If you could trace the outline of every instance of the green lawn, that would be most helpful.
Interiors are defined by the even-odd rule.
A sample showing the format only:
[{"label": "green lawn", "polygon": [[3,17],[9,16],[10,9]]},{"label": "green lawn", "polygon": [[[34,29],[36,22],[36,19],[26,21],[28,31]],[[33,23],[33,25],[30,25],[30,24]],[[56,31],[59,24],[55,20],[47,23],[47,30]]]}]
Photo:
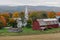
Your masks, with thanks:
[{"label": "green lawn", "polygon": [[26,35],[32,35],[45,34],[56,33],[60,32],[60,28],[58,28],[48,29],[44,31],[38,30],[32,30],[31,28],[27,29],[29,28],[23,28],[23,31],[21,32],[16,33],[8,32],[8,31],[5,27],[4,29],[0,29],[0,36],[13,36]]}]

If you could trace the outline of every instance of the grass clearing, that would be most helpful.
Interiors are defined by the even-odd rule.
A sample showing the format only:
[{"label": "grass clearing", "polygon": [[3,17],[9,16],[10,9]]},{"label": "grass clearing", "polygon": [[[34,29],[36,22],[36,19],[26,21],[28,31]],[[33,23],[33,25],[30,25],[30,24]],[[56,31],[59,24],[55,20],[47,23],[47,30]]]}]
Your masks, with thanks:
[{"label": "grass clearing", "polygon": [[38,30],[33,30],[30,28],[23,28],[23,31],[21,32],[16,33],[10,32],[8,32],[8,29],[4,28],[5,29],[0,29],[0,36],[14,36],[27,35],[33,35],[44,34],[57,33],[59,33],[60,32],[60,28],[56,28],[48,29],[44,31]]}]

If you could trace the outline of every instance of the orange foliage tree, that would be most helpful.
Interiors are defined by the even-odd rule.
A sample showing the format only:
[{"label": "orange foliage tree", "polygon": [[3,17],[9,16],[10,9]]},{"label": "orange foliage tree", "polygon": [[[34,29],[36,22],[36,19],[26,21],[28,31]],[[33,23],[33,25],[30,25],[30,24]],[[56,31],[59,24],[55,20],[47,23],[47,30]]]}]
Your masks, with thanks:
[{"label": "orange foliage tree", "polygon": [[12,15],[13,18],[18,18],[19,16],[19,12],[14,12]]},{"label": "orange foliage tree", "polygon": [[4,16],[0,16],[0,21],[3,25],[1,26],[7,26],[7,24]]},{"label": "orange foliage tree", "polygon": [[56,13],[54,12],[48,12],[47,14],[48,18],[55,18],[56,17]]},{"label": "orange foliage tree", "polygon": [[7,12],[3,12],[5,13],[2,13],[2,16],[6,17],[4,18],[9,18],[10,16],[11,15]]},{"label": "orange foliage tree", "polygon": [[5,12],[0,15],[4,16],[7,22],[9,21],[10,15],[8,12]]}]

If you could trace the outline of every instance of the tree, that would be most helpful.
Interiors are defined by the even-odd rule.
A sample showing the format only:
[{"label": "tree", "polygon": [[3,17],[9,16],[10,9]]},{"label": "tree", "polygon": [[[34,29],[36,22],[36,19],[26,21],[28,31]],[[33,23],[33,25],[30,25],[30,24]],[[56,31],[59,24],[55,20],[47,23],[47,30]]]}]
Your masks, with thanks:
[{"label": "tree", "polygon": [[12,15],[13,18],[16,18],[20,17],[19,14],[19,12],[14,12]]},{"label": "tree", "polygon": [[22,23],[24,23],[25,16],[24,12],[20,12],[20,18],[22,19]]},{"label": "tree", "polygon": [[20,12],[20,17],[22,21],[22,27],[26,26],[24,25],[26,21],[25,20],[25,16],[24,12]]},{"label": "tree", "polygon": [[3,24],[1,19],[0,21],[0,29],[4,28],[3,27]]},{"label": "tree", "polygon": [[29,14],[29,18],[33,18],[31,19],[34,20],[36,19],[38,15],[37,16],[37,12],[32,12]]},{"label": "tree", "polygon": [[48,12],[47,14],[48,18],[55,18],[56,17],[56,13],[52,11],[53,12]]},{"label": "tree", "polygon": [[7,24],[6,20],[4,16],[0,16],[0,23],[2,23],[2,26],[7,26]]},{"label": "tree", "polygon": [[0,15],[4,16],[7,22],[8,23],[10,16],[9,12],[5,12]]},{"label": "tree", "polygon": [[9,22],[9,26],[12,26],[13,28],[17,28],[17,25],[16,20],[15,20],[12,18],[10,18]]},{"label": "tree", "polygon": [[47,12],[43,11],[39,11],[41,12],[33,12],[29,14],[29,17],[35,20],[36,19],[40,19],[47,18]]},{"label": "tree", "polygon": [[9,12],[5,12],[0,15],[4,16],[5,18],[9,18],[10,16]]},{"label": "tree", "polygon": [[47,18],[47,12],[43,11],[41,11],[38,15],[39,20],[40,19]]},{"label": "tree", "polygon": [[31,28],[32,26],[32,20],[29,18],[27,21],[27,25],[26,26],[27,28]]}]

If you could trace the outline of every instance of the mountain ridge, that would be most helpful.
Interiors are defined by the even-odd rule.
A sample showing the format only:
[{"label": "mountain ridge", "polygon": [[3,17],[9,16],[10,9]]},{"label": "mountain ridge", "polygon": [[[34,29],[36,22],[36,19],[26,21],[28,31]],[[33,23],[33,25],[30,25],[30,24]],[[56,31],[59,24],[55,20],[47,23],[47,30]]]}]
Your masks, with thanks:
[{"label": "mountain ridge", "polygon": [[60,12],[60,7],[50,6],[29,6],[25,5],[23,6],[0,6],[0,12],[10,12],[19,11],[17,12],[25,11],[25,7],[27,6],[29,11],[51,11]]}]

